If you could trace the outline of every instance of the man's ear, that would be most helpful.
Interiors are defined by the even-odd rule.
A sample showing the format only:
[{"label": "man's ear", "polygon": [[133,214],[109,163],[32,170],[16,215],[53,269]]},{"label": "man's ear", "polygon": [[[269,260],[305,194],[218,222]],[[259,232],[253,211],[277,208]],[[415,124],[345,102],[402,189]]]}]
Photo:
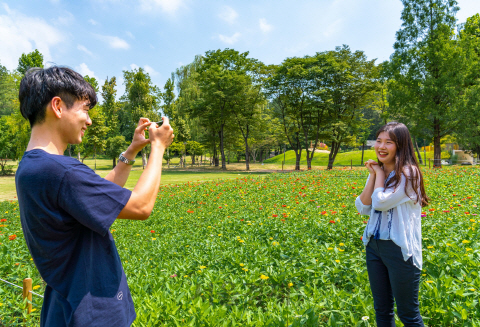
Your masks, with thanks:
[{"label": "man's ear", "polygon": [[62,115],[63,109],[64,104],[61,98],[57,96],[56,96],[52,98],[50,102],[50,106],[52,110],[52,112],[55,116],[56,118],[60,119]]}]

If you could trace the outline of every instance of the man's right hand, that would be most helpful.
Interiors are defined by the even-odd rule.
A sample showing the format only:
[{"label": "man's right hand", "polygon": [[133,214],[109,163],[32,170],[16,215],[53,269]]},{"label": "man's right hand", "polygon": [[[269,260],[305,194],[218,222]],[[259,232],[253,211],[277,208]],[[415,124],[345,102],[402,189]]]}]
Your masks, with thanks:
[{"label": "man's right hand", "polygon": [[152,147],[159,147],[165,150],[173,141],[174,137],[173,130],[170,125],[168,117],[162,117],[163,121],[163,125],[159,126],[155,123],[151,123],[149,130],[149,140]]}]

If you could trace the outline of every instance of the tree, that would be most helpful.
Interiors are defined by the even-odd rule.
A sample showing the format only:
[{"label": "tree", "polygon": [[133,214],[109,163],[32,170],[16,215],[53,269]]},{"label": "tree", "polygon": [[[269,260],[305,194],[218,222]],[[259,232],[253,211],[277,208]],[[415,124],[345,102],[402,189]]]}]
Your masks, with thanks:
[{"label": "tree", "polygon": [[[116,99],[116,78],[114,77],[108,79],[108,76],[102,88],[102,93],[101,93],[103,100],[102,106],[105,117],[105,124],[109,129],[108,137],[117,137],[120,133],[120,125],[119,116],[120,106]],[[124,138],[125,141],[125,135]]]},{"label": "tree", "polygon": [[43,55],[37,50],[39,49],[35,49],[34,51],[27,54],[23,53],[19,59],[19,63],[17,69],[17,70],[23,77],[29,68],[38,67],[42,68],[44,67],[43,62]]},{"label": "tree", "polygon": [[329,63],[329,68],[325,70],[324,83],[325,91],[323,95],[329,107],[327,119],[329,128],[326,129],[327,133],[323,135],[331,142],[329,157],[328,169],[332,169],[334,161],[342,144],[355,144],[355,137],[364,127],[365,121],[362,116],[362,107],[369,103],[373,93],[376,89],[375,81],[376,75],[374,60],[368,61],[365,55],[362,51],[356,51],[352,53],[349,47],[345,45],[341,47],[337,47],[335,51],[329,51],[323,54]]},{"label": "tree", "polygon": [[204,147],[199,143],[195,141],[188,141],[186,145],[186,151],[191,157],[192,165],[196,164],[195,163],[195,156],[198,156],[203,154],[204,152]]},{"label": "tree", "polygon": [[11,131],[10,127],[7,123],[7,117],[0,117],[0,175],[6,175],[10,172],[7,166],[8,160],[14,160],[18,158],[14,140],[15,138],[14,134]]},{"label": "tree", "polygon": [[[128,125],[123,127],[131,130],[130,139],[133,134],[134,129],[141,117],[146,117],[153,121],[158,121],[159,117],[160,102],[159,99],[161,91],[152,84],[149,74],[142,68],[138,68],[131,71],[123,71],[126,89],[125,94],[122,98],[125,102],[125,109],[128,113],[129,120]],[[144,147],[142,150],[142,160],[143,168],[145,168],[146,162],[146,151]]]},{"label": "tree", "polygon": [[88,82],[92,87],[95,91],[97,94],[99,91],[99,89],[98,82],[95,77],[89,77],[89,75],[85,75],[84,78],[84,80]]},{"label": "tree", "polygon": [[9,115],[13,113],[18,110],[18,106],[19,104],[18,99],[19,83],[21,79],[21,75],[17,72],[9,72],[5,67],[0,64],[0,116]]},{"label": "tree", "polygon": [[210,130],[218,135],[220,152],[222,163],[222,169],[226,171],[225,144],[225,127],[228,121],[232,119],[233,113],[242,95],[242,91],[249,79],[246,73],[248,69],[251,60],[247,58],[249,52],[241,53],[232,49],[224,49],[226,50],[208,51],[206,54],[201,65],[198,70],[198,84],[201,96],[196,102],[191,111],[191,116],[200,118],[203,124],[209,124]]},{"label": "tree", "polygon": [[459,128],[459,117],[463,117],[462,106],[457,105],[463,96],[465,81],[469,67],[469,60],[456,37],[455,30],[456,20],[455,15],[459,8],[456,0],[402,0],[404,7],[401,17],[403,21],[402,27],[397,33],[394,47],[395,51],[390,60],[391,80],[389,97],[390,107],[394,113],[399,113],[411,121],[415,121],[417,126],[425,131],[419,130],[423,137],[429,139],[433,138],[434,148],[434,166],[441,167],[441,138]]},{"label": "tree", "polygon": [[103,114],[101,106],[97,106],[90,110],[89,114],[92,121],[92,125],[86,130],[81,144],[77,146],[79,153],[83,151],[83,156],[81,160],[83,162],[86,157],[93,155],[95,159],[95,165],[94,169],[96,170],[96,153],[105,151],[106,143],[106,136],[108,132],[108,127],[105,126],[105,117]]},{"label": "tree", "polygon": [[118,136],[113,136],[107,139],[106,144],[106,155],[113,160],[112,169],[115,168],[116,164],[116,160],[123,151],[125,149],[126,149],[129,144],[125,139],[126,138],[122,135],[116,135]]}]

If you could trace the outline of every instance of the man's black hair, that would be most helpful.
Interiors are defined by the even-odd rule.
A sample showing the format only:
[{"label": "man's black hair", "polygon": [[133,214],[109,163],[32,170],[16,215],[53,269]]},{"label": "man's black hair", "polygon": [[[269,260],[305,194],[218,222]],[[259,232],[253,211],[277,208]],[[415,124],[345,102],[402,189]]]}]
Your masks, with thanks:
[{"label": "man's black hair", "polygon": [[24,118],[29,120],[31,126],[44,121],[46,113],[46,107],[53,97],[58,96],[66,103],[67,108],[71,108],[75,101],[80,100],[89,100],[89,108],[93,108],[97,102],[97,98],[96,93],[92,86],[78,73],[69,68],[56,66],[46,68],[31,68],[27,71],[20,84],[19,96],[21,113]]}]

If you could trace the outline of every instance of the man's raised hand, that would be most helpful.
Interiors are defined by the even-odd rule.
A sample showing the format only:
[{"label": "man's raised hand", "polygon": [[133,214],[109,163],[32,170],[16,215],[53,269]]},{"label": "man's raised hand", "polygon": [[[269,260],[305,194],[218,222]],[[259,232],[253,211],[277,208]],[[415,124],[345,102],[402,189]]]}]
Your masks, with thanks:
[{"label": "man's raised hand", "polygon": [[174,137],[173,130],[170,125],[168,117],[162,117],[164,123],[160,126],[153,122],[150,126],[149,133],[150,143],[154,146],[158,146],[165,149],[173,142]]}]

